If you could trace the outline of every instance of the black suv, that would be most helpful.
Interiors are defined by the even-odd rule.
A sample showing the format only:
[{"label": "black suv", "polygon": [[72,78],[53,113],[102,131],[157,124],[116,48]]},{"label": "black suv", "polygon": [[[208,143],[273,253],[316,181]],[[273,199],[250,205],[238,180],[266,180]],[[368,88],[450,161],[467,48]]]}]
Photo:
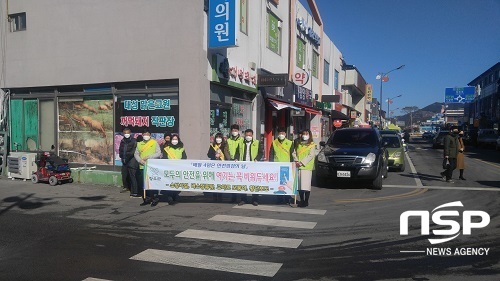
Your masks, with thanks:
[{"label": "black suv", "polygon": [[382,179],[388,175],[388,153],[385,148],[378,130],[371,128],[348,128],[336,130],[332,135],[327,142],[321,142],[322,149],[318,154],[315,168],[316,172],[316,181],[319,186],[333,186],[333,182],[345,180],[345,181],[360,180],[369,181],[373,189],[382,189]]}]

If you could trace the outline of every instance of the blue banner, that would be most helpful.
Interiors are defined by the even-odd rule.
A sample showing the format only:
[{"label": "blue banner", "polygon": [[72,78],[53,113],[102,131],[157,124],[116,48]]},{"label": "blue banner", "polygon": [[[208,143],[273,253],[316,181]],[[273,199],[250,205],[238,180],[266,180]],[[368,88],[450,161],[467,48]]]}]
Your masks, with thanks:
[{"label": "blue banner", "polygon": [[475,87],[457,87],[453,88],[446,88],[445,91],[445,103],[468,103],[473,101],[475,97]]},{"label": "blue banner", "polygon": [[210,0],[208,15],[208,48],[220,48],[237,46],[237,35],[239,31],[239,20],[238,9],[239,1],[233,0]]}]

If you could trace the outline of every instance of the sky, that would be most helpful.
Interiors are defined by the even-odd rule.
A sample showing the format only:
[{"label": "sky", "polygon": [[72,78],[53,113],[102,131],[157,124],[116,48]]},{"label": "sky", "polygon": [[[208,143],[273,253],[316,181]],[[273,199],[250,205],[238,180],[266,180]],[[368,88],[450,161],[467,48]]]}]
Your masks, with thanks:
[{"label": "sky", "polygon": [[[378,99],[380,94],[380,80],[374,79],[379,72],[387,72],[404,64],[404,68],[390,73],[388,82],[383,83],[384,110],[387,110],[387,98],[403,95],[393,100],[391,110],[408,106],[424,107],[435,102],[444,102],[445,87],[464,87],[475,78],[500,61],[500,0],[316,0],[324,25],[324,31],[342,53],[347,64],[355,65],[367,82],[373,85],[373,97]],[[306,7],[307,0],[299,0]],[[399,109],[393,115],[403,114]]]}]

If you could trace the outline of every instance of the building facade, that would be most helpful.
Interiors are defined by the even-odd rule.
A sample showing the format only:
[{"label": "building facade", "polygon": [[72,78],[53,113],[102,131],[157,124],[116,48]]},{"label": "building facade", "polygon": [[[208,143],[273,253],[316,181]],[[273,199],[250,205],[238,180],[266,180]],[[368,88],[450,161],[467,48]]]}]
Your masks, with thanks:
[{"label": "building facade", "polygon": [[483,128],[499,128],[500,118],[500,61],[472,80],[468,85],[476,87],[476,96],[473,102],[469,104],[468,111],[468,123],[474,127]]}]

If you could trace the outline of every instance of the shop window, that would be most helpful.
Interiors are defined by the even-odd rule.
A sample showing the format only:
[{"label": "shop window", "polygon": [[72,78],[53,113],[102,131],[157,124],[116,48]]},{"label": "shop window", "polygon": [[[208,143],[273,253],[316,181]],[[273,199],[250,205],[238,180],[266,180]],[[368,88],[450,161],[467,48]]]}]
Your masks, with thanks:
[{"label": "shop window", "polygon": [[56,129],[56,123],[57,125],[55,114],[56,110],[53,98],[48,100],[39,100],[40,114],[40,143],[39,145],[41,150],[46,151],[51,151],[53,144],[55,147],[56,143],[55,135]]},{"label": "shop window", "polygon": [[324,69],[323,73],[324,77],[323,76],[323,81],[327,86],[329,83],[329,69],[330,65],[325,59],[324,64]]},{"label": "shop window", "polygon": [[92,97],[64,98],[60,98],[58,102],[59,116],[58,138],[60,155],[73,163],[81,163],[103,165],[111,165],[113,162],[113,100],[111,95],[101,95]]},{"label": "shop window", "polygon": [[232,124],[230,123],[231,111],[232,109],[230,105],[223,105],[215,103],[211,103],[210,110],[210,132],[211,142],[213,142],[213,138],[215,134],[220,132],[225,136],[230,136],[230,127]]},{"label": "shop window", "polygon": [[336,69],[334,72],[334,88],[335,90],[339,90],[338,88],[339,74],[339,73]]},{"label": "shop window", "polygon": [[115,165],[121,166],[121,160],[118,153],[119,145],[123,137],[122,134],[123,129],[127,127],[131,129],[133,137],[141,135],[145,128],[151,132],[152,139],[156,139],[161,146],[164,141],[164,134],[179,133],[179,115],[178,92],[174,93],[134,94],[123,95],[118,98],[115,104],[115,125],[116,131],[114,134],[114,143]]},{"label": "shop window", "polygon": [[305,54],[306,44],[304,40],[303,40],[299,37],[297,37],[296,56],[296,66],[302,69],[305,69]]},{"label": "shop window", "polygon": [[252,121],[252,111],[251,102],[249,101],[233,98],[232,101],[231,124],[238,124],[242,133],[247,129],[252,129],[251,119]]},{"label": "shop window", "polygon": [[281,22],[278,17],[277,17],[268,10],[267,13],[267,36],[266,45],[268,49],[279,55],[281,55]]},{"label": "shop window", "polygon": [[13,14],[9,15],[10,26],[11,32],[22,31],[26,30],[26,13],[25,12],[21,13]]},{"label": "shop window", "polygon": [[312,73],[313,77],[319,78],[318,77],[318,70],[319,58],[319,54],[315,51],[313,49],[312,60]]},{"label": "shop window", "polygon": [[245,34],[248,35],[248,1],[250,0],[240,0],[240,31]]}]

